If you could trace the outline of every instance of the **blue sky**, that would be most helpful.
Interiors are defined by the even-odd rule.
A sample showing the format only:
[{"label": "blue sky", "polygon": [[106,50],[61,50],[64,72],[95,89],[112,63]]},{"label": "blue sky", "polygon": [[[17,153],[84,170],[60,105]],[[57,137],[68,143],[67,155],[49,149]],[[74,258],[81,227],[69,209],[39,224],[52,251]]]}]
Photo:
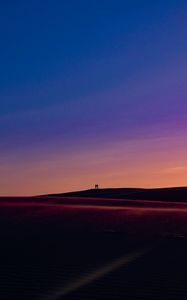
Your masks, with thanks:
[{"label": "blue sky", "polygon": [[0,88],[2,103],[1,115],[4,113],[22,111],[63,103],[70,100],[76,101],[78,97],[89,95],[108,88],[126,80],[130,77],[141,75],[167,62],[184,59],[187,43],[185,35],[186,31],[186,25],[185,11],[186,5],[185,1],[77,1],[44,1],[7,1],[2,5],[0,13],[1,36],[2,40],[0,54],[1,73]]},{"label": "blue sky", "polygon": [[[97,155],[101,149],[108,149],[106,145],[116,144],[124,149],[124,142],[150,140],[164,137],[169,138],[175,135],[185,139],[187,129],[186,122],[186,85],[187,21],[186,17],[187,9],[187,1],[65,1],[8,1],[0,5],[0,31],[1,35],[0,64],[1,68],[0,77],[0,152],[1,160],[7,162],[7,174],[0,185],[3,194],[10,193],[23,193],[21,185],[22,171],[27,161],[42,160],[42,150],[49,161],[48,181],[50,181],[51,154],[61,161],[67,161],[67,153],[71,153],[70,161],[74,161],[78,151],[86,155],[93,149]],[[77,184],[74,180],[68,186],[55,186],[55,191],[83,187],[85,178],[81,176]],[[28,181],[32,180],[32,176],[44,181],[36,165],[34,175],[27,175]],[[16,174],[20,174],[20,183],[15,191],[12,187]],[[25,191],[41,192],[39,185],[35,184]],[[70,162],[68,180],[71,181],[71,167],[73,175],[74,170]],[[114,160],[105,162],[110,165],[112,174]],[[107,185],[106,173],[100,178]],[[57,172],[59,177],[66,182],[64,175]],[[122,176],[116,184],[122,185]],[[124,150],[124,155],[129,155],[128,150]],[[152,184],[159,184],[157,178]],[[0,179],[5,176],[2,171]],[[174,153],[178,147],[176,142]],[[53,183],[49,191],[54,189]],[[91,177],[87,184],[91,184]],[[87,172],[92,172],[91,167]],[[142,183],[146,185],[146,180]]]}]

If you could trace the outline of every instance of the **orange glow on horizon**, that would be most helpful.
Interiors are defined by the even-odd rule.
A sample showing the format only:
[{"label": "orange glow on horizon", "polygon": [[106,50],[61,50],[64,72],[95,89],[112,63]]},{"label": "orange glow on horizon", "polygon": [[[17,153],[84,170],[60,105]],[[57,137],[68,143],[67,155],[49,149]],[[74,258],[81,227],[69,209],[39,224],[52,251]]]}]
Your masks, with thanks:
[{"label": "orange glow on horizon", "polygon": [[9,162],[0,161],[1,167],[0,172],[1,182],[0,191],[1,195],[35,195],[51,193],[56,193],[86,189],[93,188],[95,183],[98,183],[100,187],[155,187],[187,186],[187,159],[186,155],[187,143],[182,136],[174,136],[169,138],[163,138],[139,140],[111,143],[93,150],[81,150],[74,153],[63,153],[63,151],[54,151],[49,154],[45,150],[37,152],[28,155],[27,159],[23,158],[13,159]]}]

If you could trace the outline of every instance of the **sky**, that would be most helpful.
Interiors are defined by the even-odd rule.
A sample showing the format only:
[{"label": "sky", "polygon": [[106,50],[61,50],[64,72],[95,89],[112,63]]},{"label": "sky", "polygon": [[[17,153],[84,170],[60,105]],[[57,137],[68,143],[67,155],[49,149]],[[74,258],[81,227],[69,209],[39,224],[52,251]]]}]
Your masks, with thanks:
[{"label": "sky", "polygon": [[0,195],[32,195],[63,192],[93,188],[96,183],[103,187],[142,187],[187,186],[187,181],[187,55],[187,1],[111,0],[62,0],[34,0],[30,1],[18,0],[7,0],[0,4],[0,34],[1,38],[0,57]]}]

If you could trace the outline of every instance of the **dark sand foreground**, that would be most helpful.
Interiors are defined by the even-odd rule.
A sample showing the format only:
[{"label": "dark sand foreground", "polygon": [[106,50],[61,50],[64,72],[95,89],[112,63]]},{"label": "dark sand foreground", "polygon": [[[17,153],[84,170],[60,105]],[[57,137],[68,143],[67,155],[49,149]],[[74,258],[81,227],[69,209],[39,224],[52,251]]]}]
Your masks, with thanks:
[{"label": "dark sand foreground", "polygon": [[109,299],[187,299],[186,279],[187,275],[187,204],[174,202],[150,201],[137,201],[109,199],[78,198],[68,197],[64,198],[54,197],[35,197],[33,198],[0,198],[0,237],[1,241],[0,260],[0,299]]}]

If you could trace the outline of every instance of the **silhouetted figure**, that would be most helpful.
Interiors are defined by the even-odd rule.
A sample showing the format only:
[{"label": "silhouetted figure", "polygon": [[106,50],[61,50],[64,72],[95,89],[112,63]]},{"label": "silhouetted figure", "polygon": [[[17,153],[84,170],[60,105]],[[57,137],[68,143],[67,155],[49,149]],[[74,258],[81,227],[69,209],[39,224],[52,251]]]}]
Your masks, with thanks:
[{"label": "silhouetted figure", "polygon": [[99,185],[97,184],[95,184],[95,189],[99,189]]}]

